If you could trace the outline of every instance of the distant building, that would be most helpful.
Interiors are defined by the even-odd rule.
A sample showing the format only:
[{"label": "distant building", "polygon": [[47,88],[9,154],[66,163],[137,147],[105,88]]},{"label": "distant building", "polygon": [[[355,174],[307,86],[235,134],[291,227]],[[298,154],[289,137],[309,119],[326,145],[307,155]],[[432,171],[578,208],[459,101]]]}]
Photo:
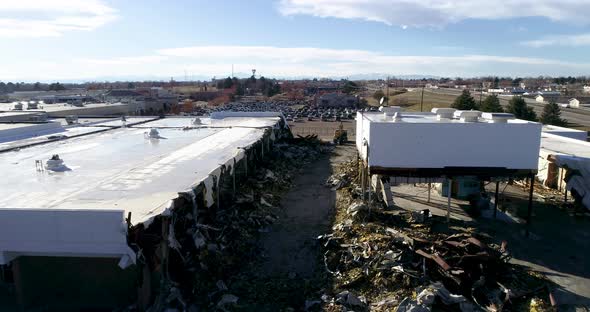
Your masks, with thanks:
[{"label": "distant building", "polygon": [[574,108],[579,108],[580,106],[580,101],[574,98],[573,98],[569,100],[569,107]]},{"label": "distant building", "polygon": [[515,88],[511,90],[511,94],[516,95],[524,95],[526,92],[527,91],[523,88]]},{"label": "distant building", "polygon": [[490,94],[501,94],[505,92],[505,90],[503,89],[489,89],[486,91]]},{"label": "distant building", "polygon": [[559,98],[561,94],[560,92],[556,91],[540,91],[535,99],[538,102],[544,102],[557,101]]},{"label": "distant building", "polygon": [[335,108],[344,107],[354,107],[358,106],[359,101],[358,97],[350,95],[345,94],[333,93],[329,93],[323,95],[319,97],[318,106],[323,107]]},{"label": "distant building", "polygon": [[590,86],[584,86],[583,89],[584,92],[586,93],[590,93]]},{"label": "distant building", "polygon": [[113,89],[106,92],[103,96],[105,101],[110,102],[121,102],[126,103],[132,101],[143,100],[145,96],[135,90],[125,89]]}]

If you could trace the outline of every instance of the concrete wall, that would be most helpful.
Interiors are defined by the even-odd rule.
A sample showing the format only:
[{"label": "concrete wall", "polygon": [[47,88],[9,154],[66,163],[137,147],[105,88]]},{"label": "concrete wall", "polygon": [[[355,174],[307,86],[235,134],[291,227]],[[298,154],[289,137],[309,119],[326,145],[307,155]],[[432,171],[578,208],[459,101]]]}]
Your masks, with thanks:
[{"label": "concrete wall", "polygon": [[33,308],[37,311],[100,311],[98,310],[109,311],[125,307],[135,300],[136,296],[137,267],[133,266],[123,270],[117,266],[118,259],[99,258],[49,257],[20,257],[12,264],[18,303],[23,309]]}]

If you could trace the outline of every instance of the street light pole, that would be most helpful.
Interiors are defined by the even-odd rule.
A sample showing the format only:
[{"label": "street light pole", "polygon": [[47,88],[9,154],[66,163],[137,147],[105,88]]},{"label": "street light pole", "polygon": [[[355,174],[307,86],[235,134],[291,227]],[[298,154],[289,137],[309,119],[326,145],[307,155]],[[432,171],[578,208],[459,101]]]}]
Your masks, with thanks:
[{"label": "street light pole", "polygon": [[386,100],[386,106],[389,106],[389,75],[386,80],[386,93],[387,93],[385,98]]},{"label": "street light pole", "polygon": [[423,105],[424,91],[425,87],[423,84],[421,98],[420,111],[423,112]]}]

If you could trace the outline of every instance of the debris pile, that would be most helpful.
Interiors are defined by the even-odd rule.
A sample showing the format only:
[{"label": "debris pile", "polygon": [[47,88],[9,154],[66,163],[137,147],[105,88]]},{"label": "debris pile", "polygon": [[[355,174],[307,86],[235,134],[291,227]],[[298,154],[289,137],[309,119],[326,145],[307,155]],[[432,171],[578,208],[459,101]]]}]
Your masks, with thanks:
[{"label": "debris pile", "polygon": [[[233,277],[247,263],[259,255],[260,251],[256,241],[259,234],[268,231],[270,225],[277,222],[281,196],[289,187],[295,172],[330,148],[321,144],[317,137],[309,136],[285,140],[283,143],[274,144],[272,149],[265,156],[266,160],[258,161],[255,170],[249,173],[246,181],[240,186],[233,199],[207,209],[199,207],[195,216],[194,206],[190,203],[194,198],[186,198],[187,204],[180,207],[175,207],[171,219],[168,241],[169,245],[167,270],[164,269],[159,295],[151,309],[157,311],[168,309],[183,311],[199,308],[209,310],[232,310],[240,307],[239,286],[232,284]],[[160,247],[154,246],[155,250],[144,252],[158,256],[146,258],[146,263],[151,269],[163,265]],[[158,233],[145,233],[144,235],[155,235],[151,239],[156,245]]]},{"label": "debris pile", "polygon": [[536,296],[547,296],[547,280],[520,267],[509,263],[510,257],[507,243],[493,244],[491,238],[458,220],[447,226],[443,218],[432,216],[429,211],[407,212],[399,209],[386,210],[380,202],[363,203],[360,199],[362,192],[357,181],[357,164],[353,161],[340,167],[326,183],[338,190],[336,218],[331,232],[318,238],[323,245],[325,269],[333,276],[334,284],[331,295],[323,295],[324,308],[329,311],[424,311],[429,311],[438,307],[444,310],[467,311],[490,311],[515,310],[515,306]]}]

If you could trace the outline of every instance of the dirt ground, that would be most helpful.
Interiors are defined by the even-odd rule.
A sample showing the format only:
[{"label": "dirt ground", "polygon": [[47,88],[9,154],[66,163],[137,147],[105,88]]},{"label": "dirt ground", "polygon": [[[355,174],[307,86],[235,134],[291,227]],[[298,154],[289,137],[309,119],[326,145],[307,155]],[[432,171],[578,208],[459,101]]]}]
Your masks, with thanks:
[{"label": "dirt ground", "polygon": [[[314,120],[314,121],[301,120],[296,122],[289,122],[293,135],[297,136],[298,135],[304,136],[312,134],[317,134],[319,138],[325,141],[330,141],[333,139],[334,131],[340,126],[340,122]],[[348,133],[348,137],[349,141],[354,142],[355,138],[356,120],[343,120],[342,124],[344,128]]]},{"label": "dirt ground", "polygon": [[240,299],[240,311],[271,311],[304,310],[306,301],[319,300],[325,289],[330,286],[330,280],[325,271],[322,260],[321,247],[318,243],[317,236],[326,233],[332,225],[336,196],[336,192],[324,185],[335,165],[356,157],[354,145],[337,146],[333,152],[303,168],[294,179],[292,187],[282,198],[279,219],[266,233],[262,233],[258,243],[261,250],[259,259],[246,267],[243,273],[237,278],[247,283],[233,291]]}]

